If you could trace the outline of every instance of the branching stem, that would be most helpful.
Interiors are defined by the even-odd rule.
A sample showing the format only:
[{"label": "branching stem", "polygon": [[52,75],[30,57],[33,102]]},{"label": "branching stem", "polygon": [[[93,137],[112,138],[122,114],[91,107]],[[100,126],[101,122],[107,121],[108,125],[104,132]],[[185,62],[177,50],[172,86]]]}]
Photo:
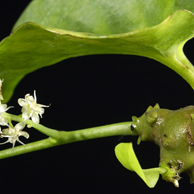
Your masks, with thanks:
[{"label": "branching stem", "polygon": [[[131,135],[138,135],[137,132],[131,130],[131,122],[125,122],[113,124],[102,126],[84,129],[72,131],[60,131],[53,129],[48,128],[40,124],[34,124],[31,120],[27,120],[26,123],[32,127],[45,134],[50,137],[49,138],[27,144],[24,147],[23,145],[15,147],[12,151],[11,147],[10,149],[8,149],[0,151],[0,159],[1,159],[18,155],[35,151],[52,147],[59,145],[65,144],[86,140],[99,138],[111,136],[117,136],[124,135],[122,136]],[[19,116],[14,115],[6,113],[4,113],[4,117],[11,120],[19,122],[23,121],[23,119]]]}]

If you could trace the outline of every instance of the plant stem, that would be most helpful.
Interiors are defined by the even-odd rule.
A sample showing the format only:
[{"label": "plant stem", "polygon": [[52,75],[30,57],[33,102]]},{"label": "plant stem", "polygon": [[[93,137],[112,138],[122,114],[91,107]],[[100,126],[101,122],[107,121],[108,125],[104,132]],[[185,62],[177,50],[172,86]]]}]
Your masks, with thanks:
[{"label": "plant stem", "polygon": [[[54,129],[49,128],[39,124],[36,124],[30,120],[26,120],[25,123],[29,126],[27,127],[32,127],[38,130],[46,135],[51,137],[55,137],[58,131]],[[21,116],[19,116],[7,113],[4,113],[3,115],[6,119],[18,122],[22,122],[24,121]]]},{"label": "plant stem", "polygon": [[[60,145],[65,144],[92,139],[105,137],[112,136],[117,136],[124,135],[122,136],[131,135],[138,135],[136,131],[132,131],[130,126],[132,122],[125,122],[113,124],[102,126],[72,131],[56,131],[58,130],[48,128],[39,124],[34,124],[31,120],[27,120],[26,123],[34,128],[47,135],[50,136],[49,138],[42,140],[26,144],[25,146],[21,145],[16,147],[12,150],[11,148],[9,149],[4,150],[0,151],[0,159],[1,159],[18,155],[35,151],[52,147]],[[4,116],[14,121],[20,122],[24,120],[19,116],[14,115],[6,113],[4,113]]]},{"label": "plant stem", "polygon": [[194,88],[194,67],[186,57],[183,52],[182,50],[182,46],[184,45],[180,45],[177,52],[172,52],[172,54],[168,56],[160,56],[157,58],[153,58],[156,60],[160,62],[173,70],[178,74],[185,80],[187,81],[192,88],[193,90]]},{"label": "plant stem", "polygon": [[119,136],[134,135],[138,135],[136,131],[131,131],[130,127],[132,122],[121,122],[123,123],[119,123],[102,126],[85,129],[74,131],[64,132],[66,131],[60,131],[60,139],[58,139],[64,143],[69,143],[86,140],[99,138],[113,136]]}]

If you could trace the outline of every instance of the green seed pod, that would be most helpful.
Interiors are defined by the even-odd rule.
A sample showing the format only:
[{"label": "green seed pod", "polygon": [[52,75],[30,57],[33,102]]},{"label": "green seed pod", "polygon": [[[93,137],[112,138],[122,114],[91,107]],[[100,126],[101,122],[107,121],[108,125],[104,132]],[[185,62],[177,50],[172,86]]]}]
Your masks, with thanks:
[{"label": "green seed pod", "polygon": [[167,181],[171,182],[178,186],[178,181],[180,178],[179,174],[183,172],[187,173],[190,178],[190,182],[193,183],[194,181],[194,106],[190,106],[177,110],[173,111],[165,109],[160,109],[158,105],[154,107],[149,107],[145,113],[140,117],[133,121],[133,125],[138,133],[140,140],[145,141],[152,141],[156,143],[160,148],[160,162],[159,166],[166,169],[166,173],[162,174],[162,178]]}]

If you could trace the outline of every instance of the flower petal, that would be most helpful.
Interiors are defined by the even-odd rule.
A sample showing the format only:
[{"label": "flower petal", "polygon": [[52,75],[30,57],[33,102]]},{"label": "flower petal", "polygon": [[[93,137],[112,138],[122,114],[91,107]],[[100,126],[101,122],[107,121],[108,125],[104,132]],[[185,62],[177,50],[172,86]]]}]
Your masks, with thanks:
[{"label": "flower petal", "polygon": [[25,99],[19,98],[18,100],[18,104],[21,106],[25,106],[27,103]]},{"label": "flower petal", "polygon": [[5,112],[7,108],[7,104],[0,104],[0,114],[4,113]]},{"label": "flower petal", "polygon": [[0,116],[0,125],[4,126],[8,126],[8,122],[7,119],[2,116]]},{"label": "flower petal", "polygon": [[31,115],[32,121],[36,124],[40,123],[39,122],[39,117],[37,112],[34,112],[32,116]]},{"label": "flower petal", "polygon": [[27,140],[29,138],[29,134],[27,133],[28,132],[22,131],[20,132],[20,136],[24,136]]},{"label": "flower petal", "polygon": [[24,122],[19,122],[21,123],[17,123],[15,126],[15,129],[18,131],[22,130],[25,126],[27,124]]}]

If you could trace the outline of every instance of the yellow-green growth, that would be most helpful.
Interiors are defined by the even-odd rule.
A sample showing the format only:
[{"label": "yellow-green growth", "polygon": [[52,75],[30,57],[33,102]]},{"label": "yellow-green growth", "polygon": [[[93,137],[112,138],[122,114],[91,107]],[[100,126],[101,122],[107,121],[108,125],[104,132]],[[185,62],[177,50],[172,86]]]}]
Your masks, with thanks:
[{"label": "yellow-green growth", "polygon": [[166,172],[162,174],[162,178],[167,181],[172,182],[178,187],[178,181],[180,178],[179,173],[185,172],[189,175],[191,184],[194,182],[194,118],[194,106],[190,106],[173,111],[165,109],[160,109],[158,105],[154,107],[149,107],[145,113],[140,117],[133,120],[133,124],[134,130],[136,130],[139,136],[139,141],[152,141],[156,143],[160,148],[160,162],[159,166],[165,168]]}]

